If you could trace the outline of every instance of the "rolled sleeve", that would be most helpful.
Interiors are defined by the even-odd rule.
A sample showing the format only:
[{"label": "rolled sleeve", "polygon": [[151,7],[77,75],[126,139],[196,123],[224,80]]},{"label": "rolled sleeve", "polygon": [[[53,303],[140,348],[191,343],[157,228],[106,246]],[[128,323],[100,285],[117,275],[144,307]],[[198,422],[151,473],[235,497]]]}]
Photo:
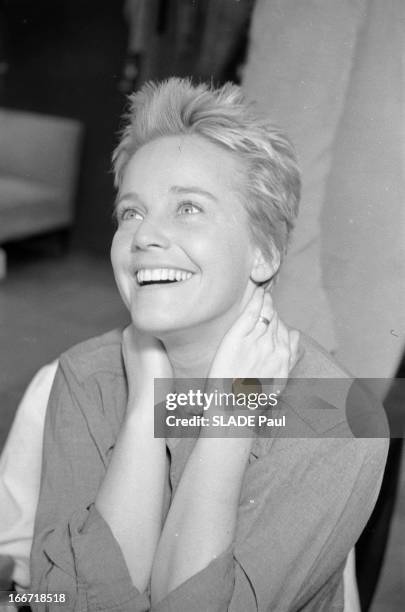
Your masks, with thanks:
[{"label": "rolled sleeve", "polygon": [[75,512],[64,529],[57,529],[48,535],[44,543],[44,551],[53,566],[47,571],[46,586],[49,592],[65,592],[69,601],[69,610],[115,610],[125,612],[146,612],[150,608],[148,595],[140,592],[133,586],[120,548],[109,527],[93,504],[89,509]]},{"label": "rolled sleeve", "polygon": [[167,595],[162,601],[152,607],[150,612],[226,612],[233,594],[235,578],[235,568],[232,550],[229,549],[211,562],[207,567],[190,578]]}]

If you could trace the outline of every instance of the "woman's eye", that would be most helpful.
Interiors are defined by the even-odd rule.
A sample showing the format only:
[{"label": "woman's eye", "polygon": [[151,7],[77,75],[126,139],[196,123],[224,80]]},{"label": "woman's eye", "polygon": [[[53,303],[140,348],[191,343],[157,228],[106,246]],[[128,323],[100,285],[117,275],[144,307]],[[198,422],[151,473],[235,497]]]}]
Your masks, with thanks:
[{"label": "woman's eye", "polygon": [[193,215],[201,212],[201,208],[192,203],[188,202],[184,203],[179,206],[178,211],[180,214],[189,215]]},{"label": "woman's eye", "polygon": [[125,208],[119,212],[118,217],[119,221],[138,220],[142,220],[143,218],[142,214],[140,212],[133,208]]}]

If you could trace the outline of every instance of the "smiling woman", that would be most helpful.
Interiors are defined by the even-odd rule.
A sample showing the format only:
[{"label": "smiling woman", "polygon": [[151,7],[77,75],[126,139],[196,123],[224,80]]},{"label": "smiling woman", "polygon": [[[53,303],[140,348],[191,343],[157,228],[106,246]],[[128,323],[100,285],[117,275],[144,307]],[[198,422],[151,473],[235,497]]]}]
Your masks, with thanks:
[{"label": "smiling woman", "polygon": [[[300,181],[293,150],[287,138],[245,103],[238,87],[229,84],[217,90],[204,84],[193,86],[188,80],[172,79],[160,84],[149,84],[132,96],[127,124],[113,158],[118,192],[115,214],[117,225],[110,253],[117,286],[131,317],[130,325],[72,348],[61,356],[46,418],[42,480],[31,560],[32,588],[35,592],[66,592],[69,610],[224,612],[343,610],[342,573],[346,558],[371,513],[381,481],[387,446],[384,440],[355,440],[344,420],[335,424],[336,440],[324,429],[323,439],[314,439],[314,430],[302,419],[302,437],[263,437],[249,427],[242,437],[231,425],[241,415],[217,412],[212,428],[206,410],[192,439],[154,437],[154,401],[154,379],[164,379],[163,394],[177,392],[188,379],[202,378],[209,393],[225,391],[230,379],[287,379],[285,389],[294,418],[299,421],[300,397],[291,384],[292,377],[346,377],[327,353],[310,340],[287,328],[273,309],[270,290],[284,254],[297,211]],[[345,400],[330,391],[322,405],[338,407]],[[202,416],[192,405],[183,407],[187,414]],[[217,423],[225,423],[219,437]]]},{"label": "smiling woman", "polygon": [[[124,172],[117,207],[118,227],[113,240],[111,255],[116,281],[124,302],[130,311],[135,327],[152,332],[162,340],[175,331],[179,332],[197,326],[201,334],[210,333],[215,318],[218,330],[227,329],[236,317],[247,284],[267,280],[273,275],[268,265],[267,277],[263,277],[264,260],[254,246],[248,229],[249,223],[248,216],[235,188],[242,170],[240,161],[223,149],[197,135],[165,136],[146,144],[133,155]],[[159,283],[160,270],[175,271],[173,283]]]}]

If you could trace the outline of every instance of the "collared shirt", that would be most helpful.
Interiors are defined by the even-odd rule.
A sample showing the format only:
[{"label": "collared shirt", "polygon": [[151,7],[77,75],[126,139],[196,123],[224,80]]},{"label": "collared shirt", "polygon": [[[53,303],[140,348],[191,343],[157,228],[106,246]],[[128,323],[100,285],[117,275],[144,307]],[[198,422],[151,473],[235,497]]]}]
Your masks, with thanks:
[{"label": "collared shirt", "polygon": [[55,361],[42,367],[36,374],[28,386],[19,405],[10,431],[0,457],[0,556],[10,556],[14,561],[14,568],[12,578],[19,588],[28,588],[30,584],[29,567],[29,560],[32,543],[35,511],[37,504],[40,485],[43,431],[47,404],[58,364]]},{"label": "collared shirt", "polygon": [[[314,612],[343,610],[342,573],[346,557],[365,525],[374,505],[381,482],[388,444],[384,439],[355,439],[342,429],[339,416],[334,429],[336,437],[313,437],[313,422],[308,425],[308,437],[257,437],[253,444],[241,491],[236,532],[232,545],[205,568],[172,591],[159,603],[151,607],[148,592],[140,593],[133,585],[118,542],[94,505],[95,498],[105,475],[126,410],[127,386],[121,350],[122,332],[114,331],[81,344],[62,355],[49,402],[45,426],[42,480],[31,559],[32,590],[39,593],[65,593],[70,603],[63,609],[72,611],[167,612],[285,612],[292,610]],[[298,377],[343,377],[343,373],[328,355],[305,338],[302,343],[303,353],[294,373]],[[195,439],[167,439],[170,460],[170,480],[166,492],[167,507],[175,493]],[[57,610],[60,604],[34,604],[33,610]]]}]

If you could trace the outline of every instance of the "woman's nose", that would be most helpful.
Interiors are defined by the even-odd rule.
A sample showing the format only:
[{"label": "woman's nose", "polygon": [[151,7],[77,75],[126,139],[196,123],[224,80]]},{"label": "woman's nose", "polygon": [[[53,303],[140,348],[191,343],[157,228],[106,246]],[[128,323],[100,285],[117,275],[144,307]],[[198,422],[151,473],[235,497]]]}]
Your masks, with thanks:
[{"label": "woman's nose", "polygon": [[170,240],[167,234],[167,228],[164,227],[164,223],[154,220],[144,219],[140,224],[133,236],[132,243],[132,250],[134,251],[138,249],[144,250],[152,247],[167,248],[170,244]]}]

